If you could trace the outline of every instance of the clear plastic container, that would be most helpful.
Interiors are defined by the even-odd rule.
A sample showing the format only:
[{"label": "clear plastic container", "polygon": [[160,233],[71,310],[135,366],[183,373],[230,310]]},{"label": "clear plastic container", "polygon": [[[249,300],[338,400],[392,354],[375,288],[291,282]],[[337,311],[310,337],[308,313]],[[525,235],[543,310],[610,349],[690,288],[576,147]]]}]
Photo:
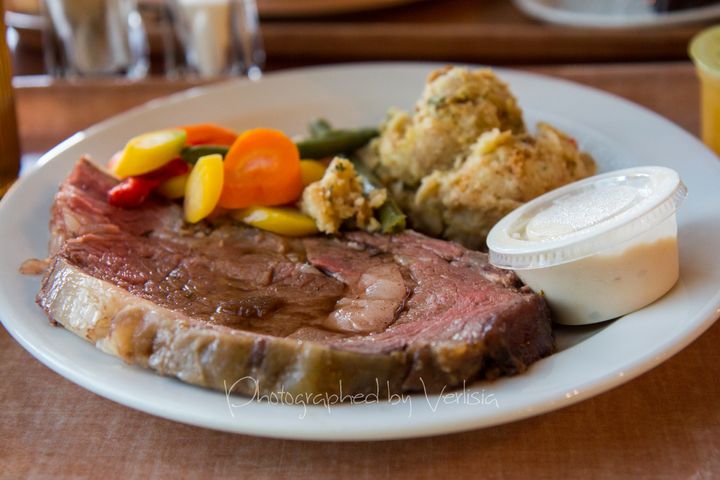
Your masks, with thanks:
[{"label": "clear plastic container", "polygon": [[487,240],[491,263],[501,268],[513,269],[526,284],[546,297],[557,322],[572,325],[595,323],[624,315],[651,303],[671,289],[679,275],[676,211],[688,192],[676,171],[663,167],[638,167],[598,175],[554,190],[518,208],[502,219],[490,232]]}]

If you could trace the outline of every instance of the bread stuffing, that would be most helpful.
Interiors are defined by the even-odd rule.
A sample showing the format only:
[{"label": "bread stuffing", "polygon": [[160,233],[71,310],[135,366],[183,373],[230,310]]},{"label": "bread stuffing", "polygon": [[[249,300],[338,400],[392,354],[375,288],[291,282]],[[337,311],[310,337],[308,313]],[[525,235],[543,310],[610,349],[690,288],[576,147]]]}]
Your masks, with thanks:
[{"label": "bread stuffing", "polygon": [[373,215],[373,211],[384,203],[387,197],[387,191],[383,188],[372,189],[365,194],[363,183],[363,179],[359,176],[351,162],[345,158],[335,157],[331,162],[321,180],[314,182],[305,188],[302,198],[302,210],[316,221],[318,230],[325,233],[337,233],[344,222],[354,222],[356,228],[372,232],[377,231],[380,227],[380,223]]},{"label": "bread stuffing", "polygon": [[506,85],[489,69],[472,70],[456,67],[437,70],[431,74],[413,115],[393,109],[380,129],[380,136],[362,152],[363,162],[371,167],[410,219],[411,227],[430,235],[457,241],[470,248],[485,248],[485,236],[497,221],[516,207],[550,190],[595,173],[595,163],[590,155],[580,151],[574,139],[548,124],[539,123],[534,134],[527,132],[516,100]]}]

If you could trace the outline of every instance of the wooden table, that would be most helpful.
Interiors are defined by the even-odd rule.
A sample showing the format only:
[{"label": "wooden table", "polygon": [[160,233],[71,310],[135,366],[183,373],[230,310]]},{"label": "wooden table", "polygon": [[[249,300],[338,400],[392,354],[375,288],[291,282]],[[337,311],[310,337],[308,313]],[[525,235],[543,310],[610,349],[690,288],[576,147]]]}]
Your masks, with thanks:
[{"label": "wooden table", "polygon": [[[710,478],[720,476],[720,322],[678,355],[632,382],[577,405],[538,417],[498,427],[434,438],[368,443],[314,443],[266,439],[221,433],[162,420],[113,403],[80,388],[40,365],[0,328],[0,469],[0,478],[110,477],[147,478],[154,475],[194,478],[342,478],[501,478]],[[63,85],[46,88],[20,86],[17,97],[25,152],[37,152],[90,123],[135,104],[183,86],[154,82],[112,89],[98,84],[86,89]],[[596,86],[626,97],[663,114],[693,133],[698,133],[696,81],[689,63],[628,66],[554,67],[539,69],[546,73]]]}]

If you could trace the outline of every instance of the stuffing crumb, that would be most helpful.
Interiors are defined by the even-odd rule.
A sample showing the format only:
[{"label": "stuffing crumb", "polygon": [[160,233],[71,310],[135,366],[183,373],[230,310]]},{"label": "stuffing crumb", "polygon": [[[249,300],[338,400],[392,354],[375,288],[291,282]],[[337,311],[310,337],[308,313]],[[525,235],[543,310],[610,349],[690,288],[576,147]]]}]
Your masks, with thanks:
[{"label": "stuffing crumb", "polygon": [[325,233],[337,233],[344,222],[352,221],[357,228],[372,232],[379,230],[380,224],[373,215],[375,209],[380,207],[387,200],[387,191],[383,188],[374,189],[367,193],[364,193],[362,176],[358,175],[352,163],[345,158],[335,157],[328,167],[322,179],[307,186],[303,193],[301,205],[303,212],[312,217],[316,222],[318,229]]}]

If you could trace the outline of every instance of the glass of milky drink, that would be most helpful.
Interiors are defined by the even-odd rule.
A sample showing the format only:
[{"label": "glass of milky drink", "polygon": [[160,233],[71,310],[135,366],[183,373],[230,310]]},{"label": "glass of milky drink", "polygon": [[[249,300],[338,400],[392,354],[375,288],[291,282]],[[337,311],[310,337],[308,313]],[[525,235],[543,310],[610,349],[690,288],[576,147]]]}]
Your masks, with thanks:
[{"label": "glass of milky drink", "polygon": [[209,78],[225,75],[245,75],[254,80],[260,78],[265,56],[260,31],[256,4],[254,0],[169,0],[177,34],[185,51],[186,73],[204,78]]},{"label": "glass of milky drink", "polygon": [[703,142],[720,155],[720,24],[702,31],[691,40],[689,48],[689,54],[695,64],[701,87],[700,95],[701,99],[701,137]]},{"label": "glass of milky drink", "polygon": [[141,78],[146,76],[149,67],[147,39],[141,17],[138,12],[136,0],[44,0],[44,14],[48,18],[54,40],[59,46],[60,60],[55,73],[70,78],[86,77],[119,76],[131,78]]},{"label": "glass of milky drink", "polygon": [[679,277],[679,264],[676,211],[688,192],[675,171],[666,167],[646,166],[614,171],[576,182],[552,191],[518,208],[502,219],[490,232],[487,240],[491,263],[499,267],[515,270],[522,281],[535,291],[545,296],[557,322],[569,325],[589,324],[616,318],[641,308],[655,301],[671,289]]}]

